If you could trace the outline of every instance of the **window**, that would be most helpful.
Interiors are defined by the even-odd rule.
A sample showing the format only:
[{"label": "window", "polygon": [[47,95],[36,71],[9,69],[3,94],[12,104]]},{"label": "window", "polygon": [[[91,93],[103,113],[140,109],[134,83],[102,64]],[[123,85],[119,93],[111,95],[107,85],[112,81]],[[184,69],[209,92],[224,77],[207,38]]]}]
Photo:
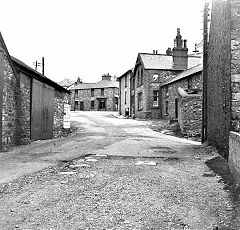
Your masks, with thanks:
[{"label": "window", "polygon": [[125,104],[127,104],[127,92],[125,92]]},{"label": "window", "polygon": [[138,94],[138,110],[141,110],[143,107],[142,92]]},{"label": "window", "polygon": [[127,87],[127,76],[125,76],[125,87]]},{"label": "window", "polygon": [[159,82],[159,74],[153,74],[153,82]]},{"label": "window", "polygon": [[78,97],[78,90],[75,90],[75,97]]},{"label": "window", "polygon": [[165,115],[168,115],[168,101],[165,101]]},{"label": "window", "polygon": [[159,91],[153,91],[153,107],[158,107],[159,101]]},{"label": "window", "polygon": [[94,109],[95,105],[95,102],[93,101],[91,101],[91,109]]},{"label": "window", "polygon": [[165,95],[166,97],[169,96],[169,86],[167,84],[165,87]]},{"label": "window", "polygon": [[101,96],[104,96],[104,88],[102,88],[101,91]]},{"label": "window", "polygon": [[91,97],[94,97],[94,89],[91,89]]}]

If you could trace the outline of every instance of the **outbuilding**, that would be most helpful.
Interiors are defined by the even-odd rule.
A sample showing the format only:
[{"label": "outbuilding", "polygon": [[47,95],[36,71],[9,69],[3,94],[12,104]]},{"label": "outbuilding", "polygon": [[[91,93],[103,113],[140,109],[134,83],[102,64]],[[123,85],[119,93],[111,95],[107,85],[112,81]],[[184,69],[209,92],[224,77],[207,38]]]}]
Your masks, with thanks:
[{"label": "outbuilding", "polygon": [[64,104],[69,104],[69,91],[64,88],[45,76],[30,67],[21,61],[9,55],[6,45],[1,34],[0,35],[0,115],[0,150],[6,150],[13,146],[21,144],[26,144],[32,141],[51,138],[61,136],[63,132]]}]

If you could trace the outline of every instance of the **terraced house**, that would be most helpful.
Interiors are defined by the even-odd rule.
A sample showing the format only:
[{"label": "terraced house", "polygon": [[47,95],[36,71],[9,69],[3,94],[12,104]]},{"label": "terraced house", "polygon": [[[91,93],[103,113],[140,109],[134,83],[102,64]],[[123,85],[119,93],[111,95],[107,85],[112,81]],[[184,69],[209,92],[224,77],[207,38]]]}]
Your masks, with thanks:
[{"label": "terraced house", "polygon": [[119,91],[118,86],[118,82],[114,79],[112,79],[111,75],[107,74],[102,76],[102,80],[96,83],[82,83],[81,81],[77,81],[76,84],[70,87],[71,95],[71,110],[75,110],[75,111],[79,110],[84,111],[117,111],[118,109],[118,95]]},{"label": "terraced house", "polygon": [[152,53],[139,53],[137,59],[130,82],[131,100],[131,113],[133,117],[142,118],[161,118],[161,111],[159,89],[160,85],[166,80],[178,74],[187,69],[197,65],[201,63],[201,57],[188,55],[187,40],[183,40],[180,33],[180,29],[178,27],[177,31],[177,35],[174,41],[174,49],[168,48],[165,54],[158,54],[156,50]]}]

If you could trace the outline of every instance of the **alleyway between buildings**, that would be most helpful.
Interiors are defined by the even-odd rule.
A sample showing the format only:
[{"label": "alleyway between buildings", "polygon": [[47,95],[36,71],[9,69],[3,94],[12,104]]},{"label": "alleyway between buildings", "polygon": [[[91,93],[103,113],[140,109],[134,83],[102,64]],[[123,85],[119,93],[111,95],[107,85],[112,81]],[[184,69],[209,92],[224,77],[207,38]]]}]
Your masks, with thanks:
[{"label": "alleyway between buildings", "polygon": [[0,230],[11,229],[97,229],[102,230],[127,229],[165,229],[240,229],[238,196],[231,186],[231,181],[226,181],[226,176],[220,173],[212,162],[222,162],[218,154],[207,147],[202,147],[198,142],[165,135],[149,129],[147,121],[127,119],[122,119],[112,112],[72,112],[72,124],[78,127],[77,131],[68,137],[44,141],[37,141],[28,146],[21,146],[10,152],[0,154]]}]

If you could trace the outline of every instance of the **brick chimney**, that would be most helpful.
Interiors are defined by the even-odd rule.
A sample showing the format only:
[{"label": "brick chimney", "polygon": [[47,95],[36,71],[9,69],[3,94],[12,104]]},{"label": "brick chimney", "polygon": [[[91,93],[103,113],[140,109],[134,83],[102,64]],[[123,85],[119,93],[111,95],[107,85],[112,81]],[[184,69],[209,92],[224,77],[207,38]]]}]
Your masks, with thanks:
[{"label": "brick chimney", "polygon": [[102,75],[102,80],[104,80],[111,81],[111,77],[112,79],[111,75],[108,74],[110,73]]},{"label": "brick chimney", "polygon": [[173,51],[173,68],[181,70],[189,68],[188,67],[188,55],[187,40],[182,40],[182,36],[180,34],[180,28],[177,28],[177,35],[175,39],[174,40],[174,47],[172,51]]}]

